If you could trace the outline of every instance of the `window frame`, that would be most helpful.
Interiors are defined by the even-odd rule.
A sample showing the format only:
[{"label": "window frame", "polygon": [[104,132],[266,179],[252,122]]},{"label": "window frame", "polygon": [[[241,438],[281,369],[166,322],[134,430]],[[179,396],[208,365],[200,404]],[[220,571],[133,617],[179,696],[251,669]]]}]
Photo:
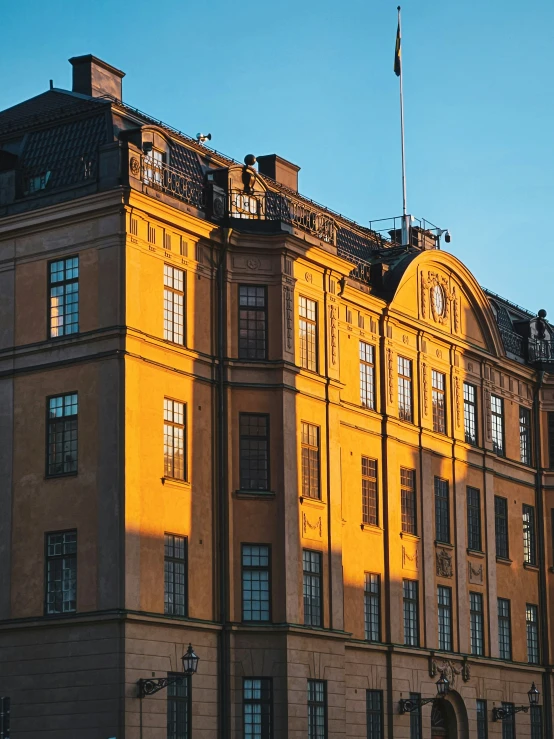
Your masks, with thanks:
[{"label": "window frame", "polygon": [[[364,636],[366,641],[377,643],[381,643],[381,577],[379,573],[365,572],[364,575]],[[374,630],[373,617],[376,611],[376,632]],[[376,584],[376,591],[371,588]],[[371,636],[376,633],[376,638]],[[376,578],[375,582],[372,578]]]},{"label": "window frame", "polygon": [[[466,506],[467,528],[467,541],[469,550],[477,552],[482,552],[482,528],[481,505],[481,500],[480,489],[470,486],[466,486]],[[476,494],[477,500],[477,505],[469,499],[474,494]],[[472,546],[477,543],[479,547]],[[477,542],[474,539],[477,534]],[[475,527],[475,522],[478,525]]]},{"label": "window frame", "polygon": [[[263,719],[260,724],[260,733],[261,739],[272,739],[273,735],[274,706],[273,703],[273,677],[243,676],[242,681],[242,687],[243,737],[246,739],[254,734],[247,734],[246,715],[246,705],[259,705],[261,708],[260,715],[263,718],[263,706],[269,706],[268,724],[264,733]],[[263,684],[259,688],[261,696],[260,699],[246,698],[246,684],[249,680],[250,682],[259,681]],[[264,690],[267,692],[268,698],[263,698]],[[253,686],[250,690],[254,690]],[[265,688],[263,683],[266,683]]]},{"label": "window frame", "polygon": [[[318,302],[306,296],[299,294],[298,311],[300,367],[311,372],[318,372],[319,360],[319,351],[318,330],[319,323],[318,306]],[[302,314],[302,311],[308,313],[308,304],[313,304],[314,319]],[[310,336],[313,336],[313,348],[310,344]],[[305,352],[303,352],[303,343],[305,343]],[[313,363],[309,360],[313,354]],[[305,301],[305,306],[302,305],[302,301]],[[304,331],[304,339],[301,332]],[[305,355],[305,364],[304,361],[304,353]],[[305,324],[303,329],[302,324]]]},{"label": "window frame", "polygon": [[543,717],[542,706],[539,705],[535,706],[530,706],[530,728],[531,730],[530,739],[543,739]]},{"label": "window frame", "polygon": [[0,739],[9,739],[10,733],[10,724],[11,702],[11,696],[0,696]]},{"label": "window frame", "polygon": [[[52,478],[76,476],[79,472],[79,394],[77,390],[65,393],[46,396],[46,433],[45,456],[45,478]],[[58,472],[50,472],[50,427],[64,419],[75,420],[76,446],[76,457],[74,470]],[[58,398],[62,399],[62,408],[65,408],[65,398],[76,396],[77,413],[68,416],[64,415],[52,418],[50,416],[50,401]],[[62,439],[62,450],[66,442]],[[65,429],[63,438],[65,440]],[[62,460],[62,468],[64,463]]]},{"label": "window frame", "polygon": [[[530,566],[537,566],[536,526],[535,506],[527,504],[522,504],[523,541],[523,563]],[[526,522],[526,514],[530,518]]]},{"label": "window frame", "polygon": [[421,693],[410,692],[409,696],[412,701],[416,702],[417,708],[410,712],[410,739],[422,739],[423,735],[422,730],[422,715],[421,706],[419,705],[421,698]]},{"label": "window frame", "polygon": [[451,544],[450,507],[450,493],[448,480],[435,476],[434,481],[435,522],[435,539],[437,543],[446,544]]},{"label": "window frame", "polygon": [[[168,685],[168,690],[166,698],[167,732],[167,739],[181,739],[183,728],[177,725],[175,734],[170,727],[170,709],[173,705],[178,715],[178,711],[177,707],[181,704],[186,705],[186,724],[184,730],[186,739],[191,739],[192,735],[192,680],[190,675],[185,675],[182,673],[168,672],[167,676],[170,680],[173,678],[181,678],[181,683],[173,682]],[[177,688],[184,686],[186,689],[186,696],[178,696],[172,694]]]},{"label": "window frame", "polygon": [[[240,556],[241,574],[240,578],[241,582],[241,622],[248,624],[268,624],[272,623],[272,549],[271,544],[255,542],[241,542]],[[267,619],[249,619],[245,618],[245,580],[244,576],[246,572],[267,572],[267,609],[268,615]],[[245,547],[265,547],[267,550],[267,566],[251,565],[245,565],[244,562]],[[264,602],[260,599],[257,603],[261,604]],[[259,592],[263,592],[260,588]]]},{"label": "window frame", "polygon": [[[510,547],[509,544],[509,531],[508,508],[508,499],[502,496],[494,495],[494,502],[495,526],[495,537],[496,557],[505,560],[509,560]],[[499,541],[501,538],[505,538],[505,549],[501,550],[505,553],[499,553]],[[503,501],[502,505],[504,506],[504,515],[498,512],[498,505],[500,505],[500,501]],[[499,531],[499,521],[504,521],[504,531]]]},{"label": "window frame", "polygon": [[[188,470],[187,458],[188,454],[188,403],[184,401],[178,400],[172,397],[164,396],[163,421],[164,449],[163,459],[164,469],[164,479],[169,479],[183,482],[187,482]],[[175,434],[173,430],[171,437],[173,442],[171,458],[172,462],[172,474],[168,471],[166,450],[167,444],[166,440],[168,436],[166,433],[166,427],[182,429],[183,433],[183,450],[182,461],[183,465],[182,476],[175,475],[175,461],[176,457],[175,452]],[[182,413],[183,423],[179,424],[173,420],[166,419],[166,401],[172,403],[171,412],[173,419],[175,416],[174,404],[182,405]]]},{"label": "window frame", "polygon": [[[44,597],[43,608],[43,614],[47,617],[54,617],[58,616],[65,617],[70,614],[74,614],[78,612],[78,528],[44,532],[44,588],[43,593]],[[74,577],[75,599],[75,608],[67,611],[48,611],[49,604],[48,600],[50,579],[49,581],[49,561],[63,560],[69,557],[74,558]],[[61,554],[49,556],[48,552],[49,540],[50,536],[66,535],[67,534],[75,534],[75,552],[68,555]],[[63,584],[62,585],[62,604],[63,602]],[[63,583],[63,569],[61,582]]]},{"label": "window frame", "polygon": [[[360,404],[364,408],[375,411],[376,407],[375,378],[375,357],[376,351],[374,345],[360,339],[359,345]],[[372,359],[367,359],[368,352]]]},{"label": "window frame", "polygon": [[[439,650],[453,652],[453,622],[452,615],[453,611],[452,596],[452,588],[448,586],[437,585],[437,604],[438,626],[438,638]],[[445,613],[448,617],[447,622],[448,632],[443,631],[441,636],[441,611],[443,615],[443,626],[445,625],[444,620]],[[441,591],[448,596],[448,603],[441,603]]]},{"label": "window frame", "polygon": [[[499,651],[500,659],[508,661],[512,661],[512,640],[511,617],[511,603],[509,599],[498,597],[497,600],[498,627],[498,633]],[[505,642],[503,631],[505,629],[507,636],[507,650],[505,650],[503,645]],[[506,605],[507,613],[501,613],[500,604]]]},{"label": "window frame", "polygon": [[[188,608],[189,604],[188,589],[188,566],[189,562],[188,551],[188,536],[168,532],[164,532],[164,615],[169,616],[177,616],[183,618],[188,617]],[[184,571],[184,592],[183,597],[184,601],[183,608],[183,613],[179,613],[175,612],[175,598],[176,594],[175,589],[176,584],[175,579],[175,569],[173,572],[173,614],[168,609],[168,602],[166,598],[168,592],[167,588],[168,584],[166,566],[167,561],[175,564],[182,564]],[[173,540],[178,539],[183,539],[183,545],[184,557],[180,558],[173,556],[169,557],[166,553],[167,537],[173,537]],[[175,541],[173,541],[173,549],[175,552]]]},{"label": "window frame", "polygon": [[[239,283],[238,288],[238,339],[237,344],[238,354],[238,358],[244,361],[266,361],[268,358],[268,333],[269,329],[268,316],[268,286],[260,284]],[[241,334],[242,330],[241,325],[242,320],[250,321],[250,318],[243,319],[242,315],[243,311],[259,313],[263,313],[263,351],[260,351],[257,345],[259,338],[257,335],[258,325],[258,321],[256,318],[254,332],[256,335],[254,339],[256,344],[255,353],[259,352],[264,356],[247,356],[248,352],[248,347],[241,348]],[[241,303],[242,297],[241,292],[244,288],[246,290],[250,289],[263,290],[263,309],[256,306],[243,306]],[[253,296],[245,295],[246,299]],[[246,332],[250,330],[247,325]]]},{"label": "window frame", "polygon": [[553,470],[554,468],[554,411],[548,411],[547,414],[547,436],[548,458],[548,469]]},{"label": "window frame", "polygon": [[531,410],[525,406],[519,405],[519,421],[520,443],[520,459],[521,463],[529,466],[533,465],[532,438]]},{"label": "window frame", "polygon": [[[539,610],[537,605],[535,604],[526,603],[526,633],[527,655],[527,660],[528,664],[536,665],[540,664],[541,654],[540,633],[539,626]],[[534,646],[536,653],[536,659],[531,659],[530,627],[534,623],[534,634],[531,638],[535,642]],[[531,609],[534,614],[534,618],[530,620],[529,615]]]},{"label": "window frame", "polygon": [[[397,368],[398,418],[409,423],[414,423],[413,374],[413,361],[409,358],[397,355]],[[406,367],[409,371],[409,374],[405,374]],[[408,405],[405,404],[407,399]]]},{"label": "window frame", "polygon": [[[323,551],[306,548],[302,548],[302,555],[303,593],[303,622],[305,626],[309,626],[313,628],[324,628],[324,608],[323,585]],[[305,569],[305,554],[313,555],[316,554],[319,566],[319,572],[315,572]],[[313,609],[313,604],[314,600],[313,593],[313,586],[315,581],[317,581],[318,587],[318,594],[319,622],[314,624]],[[306,590],[307,582],[306,578],[310,578],[309,587],[310,591],[309,600],[309,620],[308,618],[307,597]],[[312,561],[309,565],[313,565]]]},{"label": "window frame", "polygon": [[[79,311],[80,305],[79,297],[80,297],[79,285],[80,273],[80,263],[79,254],[78,254],[47,261],[47,336],[48,340],[56,340],[74,336],[80,333],[79,319],[80,315]],[[65,331],[65,322],[63,333],[57,335],[53,335],[52,330],[52,288],[62,286],[64,287],[63,298],[64,296],[64,319],[66,315],[65,310],[66,285],[76,284],[77,304],[77,317],[76,330],[69,333]],[[64,279],[60,281],[52,282],[52,265],[59,262],[63,262]],[[68,279],[64,277],[67,269],[66,263],[72,259],[77,259],[77,277]]]},{"label": "window frame", "polygon": [[[362,455],[361,460],[362,500],[362,523],[365,525],[379,527],[379,502],[378,479],[378,460]],[[368,469],[370,472],[372,465],[374,474],[367,474]],[[372,507],[374,510],[374,517],[372,513]],[[364,462],[368,463],[364,468]]]},{"label": "window frame", "polygon": [[[239,488],[240,492],[251,493],[257,493],[270,492],[271,488],[270,445],[270,414],[266,413],[248,412],[239,412]],[[243,456],[243,441],[248,440],[265,440],[266,446],[265,460],[266,466],[266,484],[262,487],[244,487],[243,482],[247,479],[243,474],[243,466],[245,459]],[[261,419],[265,419],[265,436],[243,434],[241,426],[244,417],[252,417]],[[259,456],[254,459],[259,462],[262,457]]]},{"label": "window frame", "polygon": [[[470,654],[473,656],[485,656],[485,642],[484,619],[484,599],[482,593],[469,591],[470,611]],[[474,610],[472,597],[475,597],[476,601],[481,605],[479,610]],[[480,631],[480,647],[477,638],[479,636],[478,631]],[[476,638],[474,639],[474,633]]]},{"label": "window frame", "polygon": [[[404,646],[416,647],[420,647],[419,600],[419,581],[406,578],[403,578],[403,614]],[[406,596],[406,585],[413,586],[415,597],[412,595]],[[413,625],[406,629],[406,623],[412,621]],[[411,633],[415,631],[415,637]]]},{"label": "window frame", "polygon": [[[446,374],[437,370],[431,369],[432,381],[432,409],[433,431],[437,433],[446,434],[447,430],[446,399]],[[438,386],[442,381],[442,387]],[[442,411],[441,408],[441,397],[442,399]]]},{"label": "window frame", "polygon": [[[366,715],[367,739],[384,739],[384,698],[382,690],[374,689],[366,689]],[[370,707],[370,697],[378,697],[379,707],[377,708]],[[374,721],[369,718],[375,716],[378,723],[378,728],[376,733],[374,729]]]},{"label": "window frame", "polygon": [[[309,739],[327,739],[328,735],[328,712],[327,689],[327,680],[318,680],[308,678],[307,683],[307,696],[308,730],[307,734]],[[324,726],[323,737],[317,732],[317,716],[309,709],[316,709],[323,706],[323,714]],[[310,687],[320,685],[323,687],[323,701],[318,701],[311,698]],[[312,722],[312,715],[315,720],[315,726]]]},{"label": "window frame", "polygon": [[477,739],[488,739],[488,720],[487,722],[488,712],[487,701],[483,699],[476,699],[476,713],[477,735]]},{"label": "window frame", "polygon": [[502,739],[515,739],[516,733],[515,714],[513,713],[514,703],[502,701],[501,706],[507,713],[506,718],[502,720]]},{"label": "window frame", "polygon": [[[491,392],[490,400],[491,410],[491,428],[492,450],[494,453],[501,457],[506,457],[505,442],[505,427],[504,398]],[[498,401],[500,409],[499,411],[495,409],[496,403],[493,401]],[[501,445],[498,444],[498,434],[500,437]]]},{"label": "window frame", "polygon": [[[186,347],[187,345],[186,302],[187,290],[187,271],[179,267],[164,262],[163,281],[163,340],[176,345]],[[179,325],[175,320],[175,314],[179,317],[175,310],[175,295],[182,297],[182,337],[180,341],[176,339],[179,335],[178,329]],[[171,304],[171,319],[166,319],[166,296],[166,292],[172,293]],[[176,271],[181,273],[182,290],[174,287]],[[166,269],[171,270],[171,286],[166,283],[167,274]],[[171,326],[171,332],[166,325],[166,320]],[[171,337],[165,334],[171,333]],[[177,324],[177,331],[174,329]]]},{"label": "window frame", "polygon": [[[407,468],[401,467],[400,472],[401,504],[401,532],[418,537],[417,493],[416,476],[416,470]],[[410,487],[404,482],[410,478],[412,487]],[[413,521],[410,520],[413,513]]]},{"label": "window frame", "polygon": [[[301,421],[301,443],[300,447],[301,455],[301,466],[300,464],[302,498],[318,500],[322,500],[321,477],[321,426],[304,421]],[[312,495],[312,452],[316,451],[317,471],[317,496]],[[317,445],[311,444],[309,440],[310,430],[315,430],[317,437]],[[305,468],[305,457],[304,450],[306,450],[307,464]],[[306,429],[308,441],[304,441]],[[307,486],[305,486],[305,480],[307,480]],[[306,469],[307,475],[305,473]]]},{"label": "window frame", "polygon": [[[476,385],[464,381],[463,385],[464,407],[464,438],[466,443],[476,447],[479,445],[478,422],[478,410],[477,387]],[[472,390],[473,394],[473,400],[468,397],[469,393],[466,393],[466,388]],[[473,426],[474,436],[471,435],[471,426]],[[470,427],[468,432],[468,426]]]}]

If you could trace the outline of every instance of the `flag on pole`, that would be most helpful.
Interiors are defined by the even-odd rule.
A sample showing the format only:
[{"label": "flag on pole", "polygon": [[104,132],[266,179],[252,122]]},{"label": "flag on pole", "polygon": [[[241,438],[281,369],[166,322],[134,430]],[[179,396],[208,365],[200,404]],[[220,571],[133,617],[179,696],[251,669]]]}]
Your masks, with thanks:
[{"label": "flag on pole", "polygon": [[401,75],[401,37],[400,20],[398,23],[396,39],[395,51],[394,66],[394,71],[397,77]]}]

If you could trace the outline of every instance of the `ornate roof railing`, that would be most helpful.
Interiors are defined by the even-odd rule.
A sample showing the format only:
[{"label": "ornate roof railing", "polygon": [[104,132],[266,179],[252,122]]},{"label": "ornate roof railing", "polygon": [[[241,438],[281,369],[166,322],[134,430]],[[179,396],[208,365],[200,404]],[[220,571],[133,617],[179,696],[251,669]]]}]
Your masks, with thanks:
[{"label": "ornate roof railing", "polygon": [[140,178],[144,184],[183,201],[200,209],[204,209],[206,201],[206,190],[204,182],[192,177],[188,174],[150,156],[141,156]]}]

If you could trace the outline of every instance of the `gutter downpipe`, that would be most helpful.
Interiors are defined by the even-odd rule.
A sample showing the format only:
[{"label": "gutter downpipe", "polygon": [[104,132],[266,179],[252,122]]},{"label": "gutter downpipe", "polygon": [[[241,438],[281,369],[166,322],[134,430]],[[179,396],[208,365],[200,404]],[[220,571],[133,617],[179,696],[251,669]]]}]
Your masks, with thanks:
[{"label": "gutter downpipe", "polygon": [[548,607],[546,573],[546,552],[544,530],[545,520],[543,487],[542,478],[542,463],[540,425],[540,401],[539,394],[544,382],[545,371],[540,369],[538,379],[533,398],[534,436],[536,471],[535,502],[538,521],[537,531],[538,555],[540,566],[539,590],[540,628],[542,644],[541,655],[545,670],[542,677],[544,717],[544,726],[545,736],[552,737],[552,707],[550,653],[550,643],[548,627]]},{"label": "gutter downpipe", "polygon": [[226,264],[228,248],[232,233],[232,228],[223,228],[222,232],[223,236],[223,247],[217,267],[216,289],[217,305],[217,381],[216,386],[217,400],[216,423],[217,427],[218,529],[219,606],[221,627],[218,652],[219,672],[219,736],[223,739],[228,739],[230,735],[230,641],[229,618],[229,594],[228,590],[229,576],[229,515],[227,473],[227,401],[225,389],[226,329],[227,307],[227,271]]}]

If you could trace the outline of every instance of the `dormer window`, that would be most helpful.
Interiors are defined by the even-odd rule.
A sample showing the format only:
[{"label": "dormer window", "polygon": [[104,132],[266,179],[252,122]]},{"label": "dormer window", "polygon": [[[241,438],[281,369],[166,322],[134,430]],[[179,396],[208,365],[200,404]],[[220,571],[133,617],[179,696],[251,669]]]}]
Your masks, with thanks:
[{"label": "dormer window", "polygon": [[167,162],[167,154],[155,148],[146,151],[145,162],[145,171],[144,176],[145,180],[145,184],[152,184],[161,186],[163,182],[163,174],[164,166]]}]

